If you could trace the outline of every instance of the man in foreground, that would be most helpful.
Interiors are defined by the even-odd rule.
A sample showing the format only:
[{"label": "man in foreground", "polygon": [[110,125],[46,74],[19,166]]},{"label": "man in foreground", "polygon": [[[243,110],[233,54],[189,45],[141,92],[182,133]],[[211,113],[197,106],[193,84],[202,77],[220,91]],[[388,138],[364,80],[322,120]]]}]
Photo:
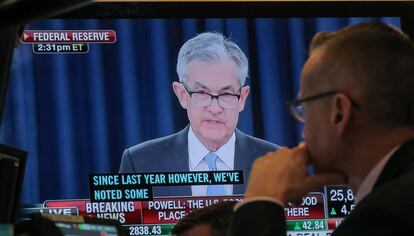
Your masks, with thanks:
[{"label": "man in foreground", "polygon": [[[285,235],[286,231],[283,207],[288,201],[297,201],[307,192],[319,188],[323,185],[345,183],[356,193],[356,207],[334,232],[333,235],[414,235],[414,93],[414,45],[407,35],[389,26],[379,23],[365,23],[348,27],[333,33],[321,33],[315,36],[311,45],[311,54],[303,69],[301,77],[301,89],[299,99],[291,103],[291,111],[297,119],[305,123],[304,132],[305,142],[292,149],[284,148],[260,158],[254,163],[246,192],[245,201],[237,207],[231,229],[233,235]],[[316,167],[316,174],[307,174],[307,167],[310,163]]]}]

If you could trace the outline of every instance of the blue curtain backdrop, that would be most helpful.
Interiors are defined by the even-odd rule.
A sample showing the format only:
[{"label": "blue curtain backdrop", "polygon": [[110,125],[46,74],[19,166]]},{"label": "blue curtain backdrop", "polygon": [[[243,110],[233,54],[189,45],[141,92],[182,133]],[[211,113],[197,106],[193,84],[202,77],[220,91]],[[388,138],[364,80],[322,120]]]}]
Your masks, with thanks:
[{"label": "blue curtain backdrop", "polygon": [[0,142],[18,147],[29,152],[22,199],[27,203],[37,203],[49,199],[72,198],[88,198],[88,173],[117,172],[123,150],[142,141],[174,133],[186,126],[188,121],[185,110],[181,108],[170,86],[177,78],[175,70],[176,58],[180,47],[184,42],[198,33],[206,31],[217,31],[231,37],[248,56],[250,63],[250,79],[251,93],[245,108],[239,119],[238,128],[247,133],[281,145],[294,146],[301,140],[301,126],[292,119],[284,103],[295,98],[299,90],[299,80],[301,69],[307,57],[307,47],[313,35],[318,31],[335,30],[350,24],[366,21],[383,21],[400,27],[399,18],[331,18],[326,19],[203,19],[91,20],[47,20],[28,25],[25,30],[59,30],[114,29],[117,34],[117,42],[113,44],[90,44],[89,53],[80,55],[39,55],[33,54],[31,45],[21,45],[15,50],[11,71],[11,78],[6,97],[0,132]]}]

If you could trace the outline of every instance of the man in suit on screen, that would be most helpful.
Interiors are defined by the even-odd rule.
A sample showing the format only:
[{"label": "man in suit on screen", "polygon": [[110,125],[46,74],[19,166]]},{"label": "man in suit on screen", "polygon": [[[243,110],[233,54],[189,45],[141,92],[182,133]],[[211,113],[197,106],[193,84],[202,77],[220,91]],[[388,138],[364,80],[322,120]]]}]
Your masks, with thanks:
[{"label": "man in suit on screen", "polygon": [[[298,120],[304,122],[304,143],[292,149],[284,148],[258,159],[253,165],[246,193],[245,202],[237,206],[232,224],[232,235],[286,235],[286,224],[283,207],[289,201],[297,201],[307,192],[327,184],[346,183],[356,194],[356,207],[351,213],[339,226],[332,235],[414,235],[414,76],[414,45],[407,35],[396,29],[381,23],[363,23],[331,33],[320,33],[315,36],[311,44],[311,54],[303,69],[301,77],[301,88],[299,99],[291,103],[291,111]],[[306,167],[312,163],[316,169],[316,174],[308,174]]]},{"label": "man in suit on screen", "polygon": [[[120,173],[149,172],[206,171],[215,170],[243,170],[246,179],[252,163],[257,157],[278,148],[275,144],[249,136],[236,129],[239,113],[244,109],[244,105],[249,92],[249,86],[244,85],[248,74],[248,62],[246,56],[236,44],[218,33],[207,33],[200,34],[186,42],[180,49],[177,62],[177,72],[180,82],[174,82],[172,86],[181,106],[186,109],[190,124],[182,130],[175,134],[139,144],[125,150],[121,162]],[[190,186],[154,187],[154,196],[195,196],[243,194],[246,186],[244,185]]]}]

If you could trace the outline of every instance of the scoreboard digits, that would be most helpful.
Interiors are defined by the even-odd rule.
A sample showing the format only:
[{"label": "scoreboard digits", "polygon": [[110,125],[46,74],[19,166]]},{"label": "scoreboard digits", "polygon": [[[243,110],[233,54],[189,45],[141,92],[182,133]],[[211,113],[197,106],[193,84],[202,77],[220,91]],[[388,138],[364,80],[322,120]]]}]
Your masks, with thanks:
[{"label": "scoreboard digits", "polygon": [[130,236],[157,235],[169,235],[171,231],[174,226],[174,224],[169,224],[157,225],[153,224],[155,225],[129,225],[125,226],[128,230]]},{"label": "scoreboard digits", "polygon": [[326,188],[327,204],[328,216],[330,218],[341,218],[345,217],[350,214],[350,212],[354,209],[355,205],[354,203],[355,199],[352,190],[344,186],[329,186],[327,187]]}]

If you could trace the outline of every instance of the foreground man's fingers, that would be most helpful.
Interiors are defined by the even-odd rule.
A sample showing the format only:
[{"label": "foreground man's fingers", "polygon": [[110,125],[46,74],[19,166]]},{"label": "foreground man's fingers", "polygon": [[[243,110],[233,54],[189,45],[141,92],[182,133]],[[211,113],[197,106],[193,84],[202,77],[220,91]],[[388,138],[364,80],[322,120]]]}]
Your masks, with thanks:
[{"label": "foreground man's fingers", "polygon": [[309,154],[304,144],[300,144],[299,146],[292,149],[282,148],[275,152],[269,153],[255,161],[253,165],[247,187],[245,199],[247,200],[256,197],[268,197],[276,199],[285,203],[289,201],[296,201],[304,196],[307,192],[315,190],[325,185],[336,184],[340,184],[345,182],[345,177],[340,173],[321,173],[310,175],[308,174],[307,169],[309,162]]}]

